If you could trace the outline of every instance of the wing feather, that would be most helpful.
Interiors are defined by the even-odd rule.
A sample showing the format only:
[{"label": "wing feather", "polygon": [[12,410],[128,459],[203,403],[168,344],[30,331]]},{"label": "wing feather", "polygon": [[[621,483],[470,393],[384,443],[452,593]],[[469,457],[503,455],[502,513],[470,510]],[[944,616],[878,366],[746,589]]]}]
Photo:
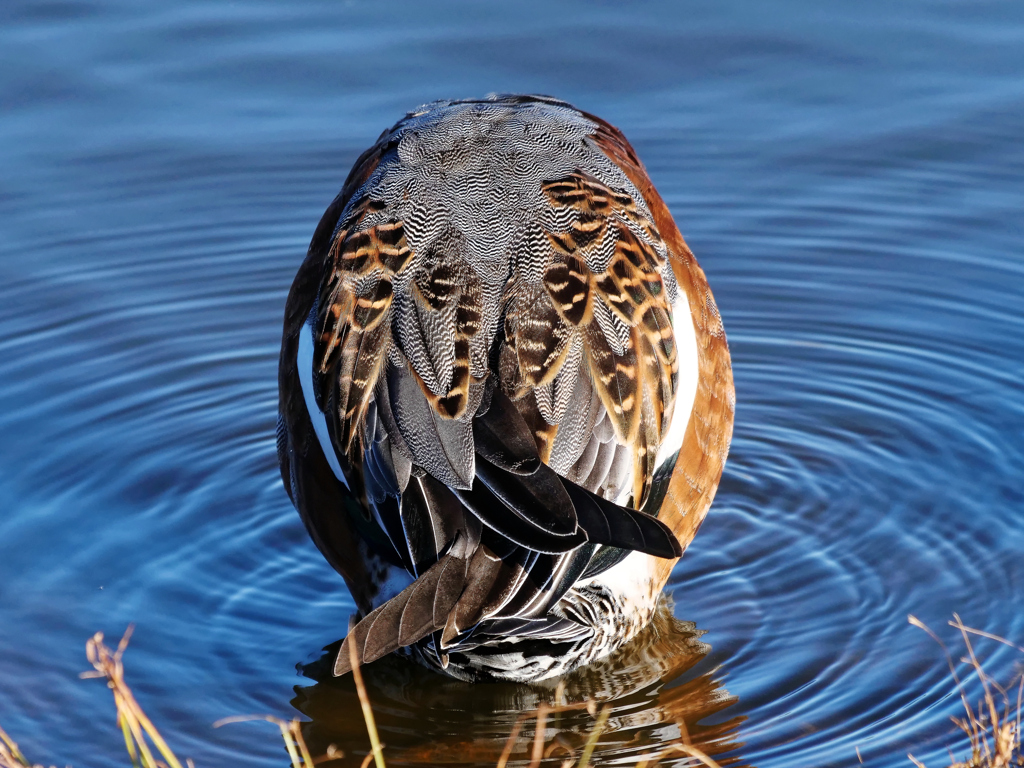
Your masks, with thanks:
[{"label": "wing feather", "polygon": [[515,406],[500,389],[492,388],[487,409],[479,411],[473,423],[473,431],[477,454],[500,469],[518,475],[530,475],[538,470],[541,463],[536,444],[524,419]]},{"label": "wing feather", "polygon": [[655,517],[642,512],[617,505],[571,482],[565,481],[566,490],[572,499],[580,520],[580,525],[585,529],[592,544],[600,544],[642,552],[661,558],[676,558],[682,555],[680,544],[669,528]]},{"label": "wing feather", "polygon": [[527,487],[522,490],[505,488],[506,498],[500,498],[482,481],[476,480],[471,489],[454,489],[454,493],[462,504],[486,525],[515,543],[536,552],[555,554],[570,551],[586,542],[586,534],[578,528],[570,534],[560,535],[531,522],[522,509],[511,510],[506,504],[527,505],[534,497]]},{"label": "wing feather", "polygon": [[335,661],[334,672],[336,676],[345,674],[351,670],[349,645],[355,644],[357,660],[362,664],[369,663],[397,649],[411,644],[444,627],[447,616],[456,603],[464,588],[468,561],[464,547],[453,546],[452,551],[441,558],[417,580],[393,598],[377,608],[356,624],[342,644]]},{"label": "wing feather", "polygon": [[[581,375],[577,360],[585,360],[584,372],[608,417],[617,444],[627,447],[635,458],[630,471],[632,505],[637,508],[645,504],[652,483],[657,453],[673,412],[678,366],[672,332],[670,293],[663,278],[666,248],[654,224],[627,192],[613,189],[581,170],[541,184],[553,214],[543,224],[551,248],[538,283],[529,282],[530,268],[519,269],[520,279],[509,282],[504,345],[514,354],[499,353],[503,389],[511,394],[533,432],[542,459],[564,473],[569,471],[588,447],[578,427],[586,422],[590,428],[599,421],[588,412],[583,422],[584,404],[576,398],[576,384]],[[607,481],[610,462],[596,467],[599,482]],[[599,457],[591,450],[593,471]]]}]

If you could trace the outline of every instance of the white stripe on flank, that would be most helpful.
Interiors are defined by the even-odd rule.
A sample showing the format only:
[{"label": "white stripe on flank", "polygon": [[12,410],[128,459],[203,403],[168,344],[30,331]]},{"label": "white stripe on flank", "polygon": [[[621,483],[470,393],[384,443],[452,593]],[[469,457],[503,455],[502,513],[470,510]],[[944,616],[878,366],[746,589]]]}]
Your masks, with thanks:
[{"label": "white stripe on flank", "polygon": [[325,416],[317,406],[313,388],[312,375],[314,347],[312,323],[307,322],[299,333],[299,343],[296,361],[300,383],[309,417],[325,457],[336,477],[349,489],[349,485],[340,465],[329,434]]},{"label": "white stripe on flank", "polygon": [[[687,297],[681,286],[679,296],[673,310],[673,329],[679,364],[678,385],[673,414],[668,432],[660,447],[656,460],[656,467],[660,467],[681,449],[687,427],[692,416],[699,375],[696,337]],[[583,582],[578,582],[576,587],[592,584],[605,586],[612,594],[622,598],[629,604],[641,609],[652,608],[656,595],[652,587],[652,571],[656,558],[634,550],[622,561],[607,571]]]},{"label": "white stripe on flank", "polygon": [[660,446],[656,459],[655,466],[660,467],[681,448],[687,427],[692,415],[699,375],[696,336],[687,296],[681,285],[676,303],[673,309],[673,336],[677,348],[678,372],[678,384],[673,413],[668,431]]}]

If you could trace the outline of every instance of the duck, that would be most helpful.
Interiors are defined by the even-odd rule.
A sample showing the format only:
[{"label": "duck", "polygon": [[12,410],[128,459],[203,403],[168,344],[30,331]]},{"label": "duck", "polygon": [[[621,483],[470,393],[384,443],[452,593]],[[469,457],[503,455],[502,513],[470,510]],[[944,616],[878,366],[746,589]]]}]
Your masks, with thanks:
[{"label": "duck", "polygon": [[557,677],[612,654],[650,623],[672,570],[709,512],[728,454],[736,407],[731,362],[722,320],[706,278],[633,148],[617,127],[564,101],[541,95],[492,95],[482,99],[432,101],[408,113],[357,158],[340,192],[321,217],[286,300],[280,357],[277,451],[284,486],[316,547],[344,580],[358,610],[336,655],[335,676],[395,652],[458,680],[532,683]]}]

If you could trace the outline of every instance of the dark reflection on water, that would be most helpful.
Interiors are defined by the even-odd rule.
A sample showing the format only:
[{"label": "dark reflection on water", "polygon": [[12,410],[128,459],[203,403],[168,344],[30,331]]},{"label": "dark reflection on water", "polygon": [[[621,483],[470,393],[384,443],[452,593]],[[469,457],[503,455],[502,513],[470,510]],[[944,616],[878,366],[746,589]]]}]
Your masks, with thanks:
[{"label": "dark reflection on water", "polygon": [[[676,615],[707,632],[698,640],[684,633],[603,671],[616,682],[614,728],[602,742],[603,758],[675,739],[679,718],[708,751],[760,767],[855,765],[857,748],[869,766],[904,766],[907,750],[931,765],[942,764],[960,705],[935,643],[905,621],[913,612],[952,640],[944,622],[954,610],[985,631],[1024,641],[1024,232],[1024,3],[746,1],[610,3],[222,2],[141,3],[128,0],[7,0],[0,5],[0,719],[34,761],[83,767],[126,764],[105,687],[79,679],[86,637],[138,624],[126,658],[128,681],[174,747],[199,765],[282,766],[287,759],[275,733],[250,724],[211,729],[219,717],[250,713],[308,717],[310,740],[360,754],[367,746],[348,683],[297,679],[294,667],[343,635],[353,606],[340,581],[316,552],[282,490],[275,460],[276,360],[285,294],[317,221],[359,152],[406,110],[427,99],[510,91],[550,92],[617,123],[634,143],[708,275],[730,336],[738,401],[734,445],[715,507],[669,584]],[[491,759],[513,711],[554,695],[550,689],[464,688],[390,660],[366,669],[395,760]],[[1007,680],[1021,655],[1003,646],[982,649],[991,675]],[[565,714],[572,749],[590,718]],[[574,696],[596,691],[581,673]]]},{"label": "dark reflection on water", "polygon": [[[654,760],[674,744],[685,744],[713,757],[731,753],[721,764],[736,765],[737,730],[745,718],[730,712],[735,699],[722,687],[721,670],[713,669],[694,674],[694,668],[710,650],[693,624],[677,620],[666,605],[662,605],[648,630],[608,659],[564,677],[562,690],[554,680],[540,687],[505,683],[474,685],[439,678],[436,674],[394,657],[367,668],[365,679],[389,765],[454,765],[493,766],[498,762],[518,722],[540,706],[573,705],[590,701],[611,711],[592,754],[596,765],[634,765],[642,759]],[[318,681],[314,686],[298,688],[293,705],[311,720],[302,731],[313,752],[325,755],[332,744],[347,756],[336,764],[360,766],[366,753],[367,734],[364,723],[352,714],[360,708],[353,679],[331,677],[332,653],[304,668],[304,673]],[[560,766],[565,759],[576,762],[595,727],[594,712],[567,709],[548,716],[542,734],[550,764]],[[535,719],[529,717],[510,751],[512,764],[530,760],[537,732]],[[661,765],[685,764],[693,758],[678,753],[666,755]]]}]

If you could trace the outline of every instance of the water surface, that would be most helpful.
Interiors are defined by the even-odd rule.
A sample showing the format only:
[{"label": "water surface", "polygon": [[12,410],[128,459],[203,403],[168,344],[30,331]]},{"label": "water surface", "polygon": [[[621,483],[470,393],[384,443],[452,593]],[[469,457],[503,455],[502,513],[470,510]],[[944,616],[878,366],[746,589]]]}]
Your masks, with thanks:
[{"label": "water surface", "polygon": [[[712,513],[669,584],[677,620],[620,658],[570,679],[567,696],[601,695],[613,701],[612,729],[599,747],[600,764],[630,764],[687,731],[707,752],[755,766],[833,766],[906,764],[905,752],[940,765],[960,705],[936,644],[905,620],[912,612],[952,639],[944,623],[954,609],[971,625],[1024,642],[1024,485],[1024,232],[1024,6],[1012,3],[864,2],[841,7],[811,2],[516,3],[54,2],[11,0],[0,9],[0,689],[0,721],[33,760],[80,766],[125,765],[107,689],[79,678],[87,636],[138,626],[127,656],[128,680],[176,750],[201,766],[287,764],[276,734],[257,725],[209,726],[226,715],[262,712],[310,720],[306,733],[317,750],[336,742],[357,766],[367,747],[349,682],[317,681],[321,649],[344,634],[353,603],[308,539],[281,486],[275,460],[276,362],[284,297],[319,216],[339,188],[354,158],[405,111],[429,99],[521,90],[554,94],[617,124],[632,140],[708,275],[723,315],[735,366],[738,409],[732,453]],[[393,763],[490,765],[517,714],[553,697],[551,688],[461,686],[387,659],[366,671]],[[1008,647],[983,647],[991,674],[1007,680],[1023,657]],[[574,711],[549,732],[576,749],[591,716]]]}]

